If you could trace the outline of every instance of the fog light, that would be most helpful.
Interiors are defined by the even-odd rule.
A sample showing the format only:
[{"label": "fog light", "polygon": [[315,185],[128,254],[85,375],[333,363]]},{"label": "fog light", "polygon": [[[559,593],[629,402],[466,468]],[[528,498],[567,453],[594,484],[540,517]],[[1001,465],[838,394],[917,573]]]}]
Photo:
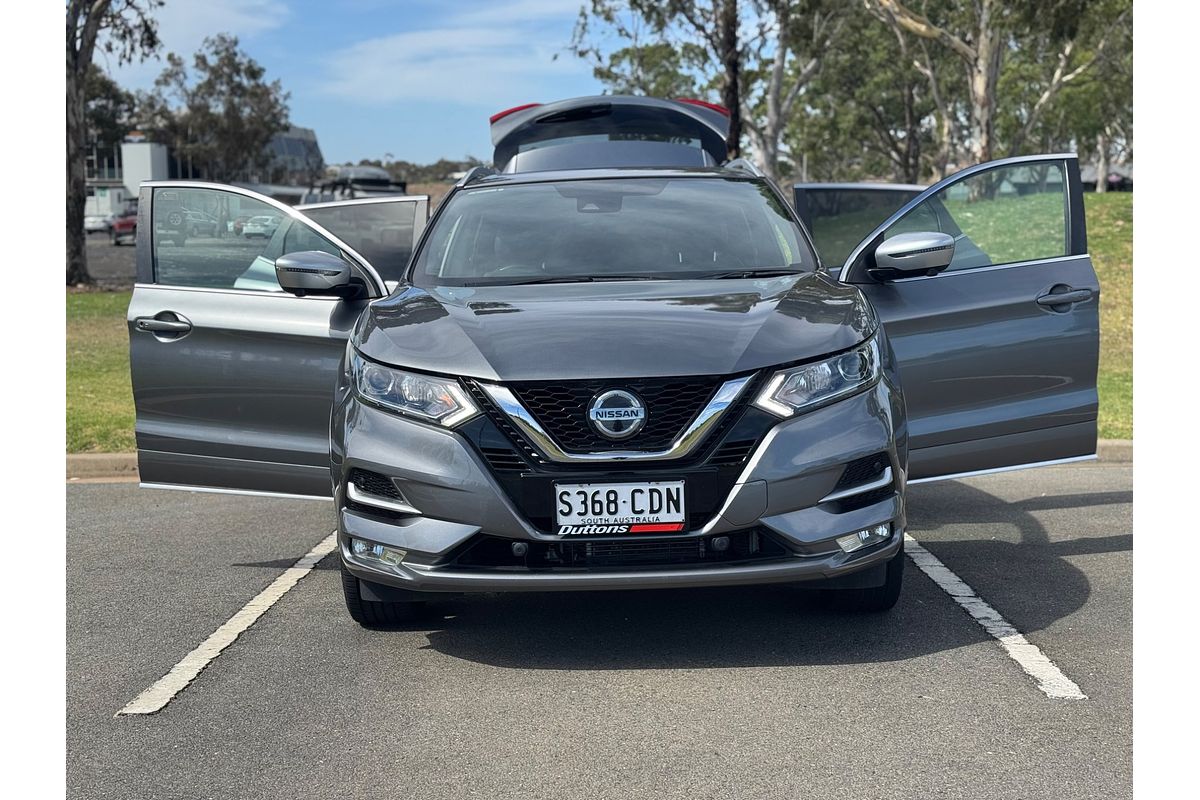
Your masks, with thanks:
[{"label": "fog light", "polygon": [[729,549],[731,542],[730,537],[726,536],[718,536],[711,538],[710,543],[711,549],[716,552],[723,552]]},{"label": "fog light", "polygon": [[511,549],[513,556],[518,557],[523,557],[527,555],[529,548],[528,544],[524,542],[512,542]]},{"label": "fog light", "polygon": [[836,542],[846,554],[886,541],[891,535],[890,524],[885,523],[847,535],[837,538]]},{"label": "fog light", "polygon": [[375,562],[392,567],[399,565],[407,555],[407,551],[386,546],[358,539],[352,539],[351,548],[353,555],[362,560]]}]

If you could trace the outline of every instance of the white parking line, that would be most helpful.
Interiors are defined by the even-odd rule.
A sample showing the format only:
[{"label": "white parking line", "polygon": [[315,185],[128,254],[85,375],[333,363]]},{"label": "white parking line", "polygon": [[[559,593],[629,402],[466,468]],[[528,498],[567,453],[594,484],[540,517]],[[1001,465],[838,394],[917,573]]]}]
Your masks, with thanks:
[{"label": "white parking line", "polygon": [[1031,643],[996,610],[976,594],[974,590],[906,532],[905,537],[905,552],[919,568],[945,591],[992,636],[996,639],[1009,656],[1019,664],[1021,668],[1037,682],[1038,688],[1051,699],[1087,699],[1077,684],[1067,678],[1051,660],[1035,645]]},{"label": "white parking line", "polygon": [[336,548],[336,532],[333,532],[287,569],[161,678],[121,709],[116,716],[153,714],[162,709],[210,663],[243,632],[251,626],[319,562]]}]

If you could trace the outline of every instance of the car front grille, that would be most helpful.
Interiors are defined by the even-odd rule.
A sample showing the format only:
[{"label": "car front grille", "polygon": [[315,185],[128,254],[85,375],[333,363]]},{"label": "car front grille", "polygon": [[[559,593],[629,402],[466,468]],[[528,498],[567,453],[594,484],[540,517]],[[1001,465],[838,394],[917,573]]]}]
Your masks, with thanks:
[{"label": "car front grille", "polygon": [[741,441],[734,441],[723,444],[709,459],[708,463],[720,466],[726,466],[739,465],[747,459],[757,445],[757,439]]},{"label": "car front grille", "polygon": [[518,570],[614,569],[689,565],[706,566],[781,558],[792,555],[773,535],[760,527],[720,534],[729,538],[729,547],[722,551],[714,550],[711,543],[714,536],[645,539],[635,538],[592,540],[563,540],[552,542],[527,542],[528,550],[523,556],[515,556],[512,551],[512,540],[480,534],[470,541],[450,562],[458,568]]},{"label": "car front grille", "polygon": [[[720,376],[656,379],[651,378],[548,382],[528,382],[512,384],[511,388],[525,407],[564,451],[580,453],[613,450],[637,450],[650,451],[666,449],[706,405],[722,382]],[[628,439],[614,441],[598,433],[588,420],[588,407],[594,397],[612,388],[629,391],[641,398],[646,408],[646,421],[642,430]]]},{"label": "car front grille", "polygon": [[556,532],[555,509],[556,484],[669,480],[686,481],[687,530],[697,530],[711,520],[731,490],[747,459],[778,418],[749,404],[757,384],[751,384],[697,448],[683,458],[667,460],[600,462],[554,462],[547,460],[475,382],[466,381],[466,388],[484,413],[459,427],[458,432],[471,443],[521,515],[536,529],[547,534]]}]

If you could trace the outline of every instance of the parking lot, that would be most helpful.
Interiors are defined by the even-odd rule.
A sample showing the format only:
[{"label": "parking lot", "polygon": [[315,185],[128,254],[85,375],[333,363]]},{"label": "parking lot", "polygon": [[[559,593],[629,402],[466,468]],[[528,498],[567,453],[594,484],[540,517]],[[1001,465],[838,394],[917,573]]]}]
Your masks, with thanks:
[{"label": "parking lot", "polygon": [[442,600],[419,622],[391,632],[362,630],[344,613],[335,556],[325,558],[155,714],[114,716],[331,532],[333,509],[320,503],[143,490],[131,482],[67,486],[67,780],[70,796],[79,798],[488,797],[802,797],[910,798],[1127,797],[1130,793],[1131,685],[1131,464],[1103,463],[996,475],[910,488],[910,534],[1076,683],[1087,699],[1054,699],[937,583],[909,561],[904,595],[893,613],[857,617],[826,610],[807,593],[789,586],[623,593],[488,595]]},{"label": "parking lot", "polygon": [[107,234],[93,233],[86,237],[87,256],[89,272],[98,286],[107,289],[129,288],[133,285],[136,272],[135,256],[136,248],[131,245],[113,245]]}]

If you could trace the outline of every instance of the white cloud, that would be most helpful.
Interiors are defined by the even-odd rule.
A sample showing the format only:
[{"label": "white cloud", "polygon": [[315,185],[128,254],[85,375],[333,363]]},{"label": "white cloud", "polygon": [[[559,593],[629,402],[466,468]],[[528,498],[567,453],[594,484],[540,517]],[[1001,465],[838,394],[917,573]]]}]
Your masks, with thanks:
[{"label": "white cloud", "polygon": [[124,85],[133,88],[148,88],[163,68],[163,59],[167,53],[173,52],[187,58],[199,49],[206,37],[225,32],[235,35],[244,43],[259,34],[277,28],[285,22],[290,12],[285,3],[280,0],[170,0],[154,12],[162,45],[159,57],[140,63],[118,65],[97,48],[95,61]]},{"label": "white cloud", "polygon": [[565,51],[570,35],[570,24],[579,7],[579,0],[521,0],[508,4],[487,4],[455,12],[434,28],[387,35],[365,40],[333,53],[326,59],[327,75],[318,88],[324,93],[367,104],[411,100],[451,102],[467,105],[492,105],[520,95],[514,102],[539,100],[533,94],[550,89],[557,79],[577,79],[590,73],[586,65]]},{"label": "white cloud", "polygon": [[452,17],[454,23],[465,25],[479,24],[508,23],[541,19],[574,18],[583,4],[582,0],[511,0],[505,3],[489,2],[477,7],[458,11]]}]

